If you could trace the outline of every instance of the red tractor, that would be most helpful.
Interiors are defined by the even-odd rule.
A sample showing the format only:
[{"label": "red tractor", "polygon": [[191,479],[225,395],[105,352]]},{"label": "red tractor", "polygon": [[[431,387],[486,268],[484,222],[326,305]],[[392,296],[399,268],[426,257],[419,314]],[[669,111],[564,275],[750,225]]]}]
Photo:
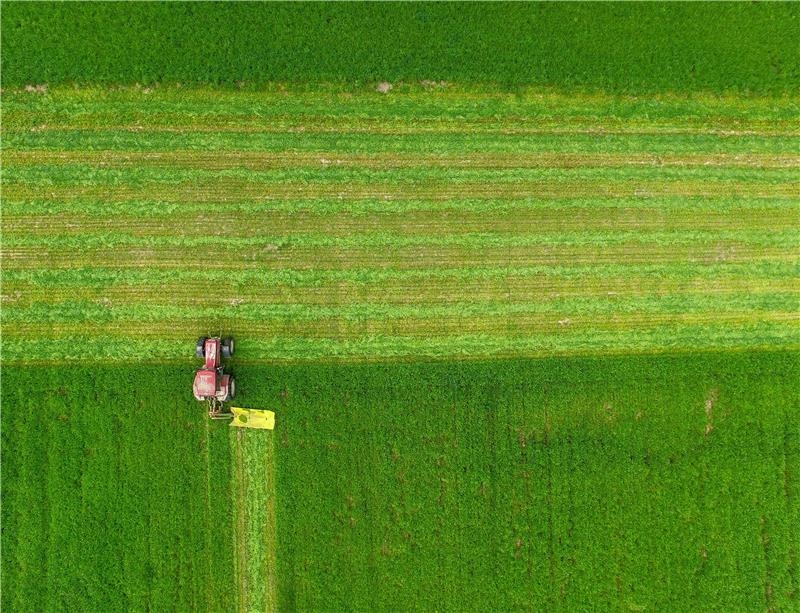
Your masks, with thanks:
[{"label": "red tractor", "polygon": [[200,337],[197,342],[196,356],[205,360],[205,364],[203,368],[197,370],[194,381],[193,389],[195,398],[201,401],[209,401],[210,407],[209,411],[212,416],[220,413],[220,403],[232,400],[235,395],[235,381],[233,376],[223,373],[221,357],[231,357],[234,352],[234,340],[231,336],[223,339],[217,337]]}]

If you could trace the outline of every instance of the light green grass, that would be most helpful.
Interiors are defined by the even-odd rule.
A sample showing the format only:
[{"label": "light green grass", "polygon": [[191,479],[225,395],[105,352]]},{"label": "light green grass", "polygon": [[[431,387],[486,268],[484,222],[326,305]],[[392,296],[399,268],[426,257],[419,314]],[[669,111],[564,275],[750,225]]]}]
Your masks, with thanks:
[{"label": "light green grass", "polygon": [[186,353],[184,338],[222,328],[243,338],[239,349],[246,360],[373,359],[407,356],[460,357],[642,351],[799,345],[796,321],[800,191],[795,177],[800,143],[796,98],[570,95],[531,89],[513,95],[472,88],[398,88],[386,96],[355,87],[349,92],[327,88],[274,88],[258,92],[175,88],[55,89],[45,94],[9,91],[4,99],[4,323],[4,356],[12,361],[75,359],[74,343],[93,347],[101,360],[128,359],[145,346],[159,359],[175,359]]},{"label": "light green grass", "polygon": [[238,553],[243,559],[239,560],[240,576],[236,579],[239,590],[239,611],[278,611],[277,592],[277,571],[278,528],[276,514],[277,499],[276,484],[276,458],[273,432],[237,429],[230,434],[231,447],[236,448],[237,476],[233,486],[237,500],[235,522]]}]

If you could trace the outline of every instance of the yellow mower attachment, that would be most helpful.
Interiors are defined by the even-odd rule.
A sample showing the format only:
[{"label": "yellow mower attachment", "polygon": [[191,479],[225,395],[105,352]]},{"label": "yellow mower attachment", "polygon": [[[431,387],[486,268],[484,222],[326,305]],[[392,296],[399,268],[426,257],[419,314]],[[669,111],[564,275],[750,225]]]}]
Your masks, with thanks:
[{"label": "yellow mower attachment", "polygon": [[274,411],[232,407],[230,409],[233,417],[230,426],[273,430],[275,425],[275,415]]}]

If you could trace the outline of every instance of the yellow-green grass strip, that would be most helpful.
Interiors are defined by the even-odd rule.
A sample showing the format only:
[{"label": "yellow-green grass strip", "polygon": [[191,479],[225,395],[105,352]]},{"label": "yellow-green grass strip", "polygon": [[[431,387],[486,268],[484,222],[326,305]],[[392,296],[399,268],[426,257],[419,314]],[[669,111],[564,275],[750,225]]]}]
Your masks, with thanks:
[{"label": "yellow-green grass strip", "polygon": [[680,196],[794,198],[800,197],[800,184],[795,180],[776,182],[757,180],[740,181],[691,179],[670,181],[651,179],[610,180],[606,179],[513,181],[494,183],[483,181],[433,181],[422,183],[299,181],[277,181],[273,183],[262,183],[234,177],[227,177],[172,184],[148,182],[137,185],[119,184],[110,189],[108,185],[56,185],[12,183],[3,186],[4,197],[13,200],[56,200],[64,202],[104,200],[110,203],[124,201],[153,199],[168,203],[194,202],[199,203],[212,203],[321,198],[364,199],[412,199],[438,201],[457,199],[501,199],[547,197],[649,197]]},{"label": "yellow-green grass strip", "polygon": [[651,314],[655,315],[705,313],[722,316],[730,312],[759,312],[770,311],[792,313],[798,309],[798,292],[766,293],[687,294],[632,296],[608,295],[597,297],[558,297],[547,301],[473,300],[440,304],[387,304],[376,302],[350,302],[325,305],[301,304],[219,304],[212,306],[179,306],[172,304],[113,304],[72,300],[55,304],[47,302],[31,305],[26,308],[5,309],[0,315],[4,323],[14,323],[19,331],[28,323],[52,322],[55,326],[74,322],[91,324],[150,322],[210,319],[218,317],[244,322],[262,323],[266,321],[303,322],[326,319],[361,323],[372,320],[381,321],[397,320],[404,324],[410,320],[462,319],[466,322],[472,317],[497,317],[501,326],[503,319],[518,316],[558,314],[596,315]]},{"label": "yellow-green grass strip", "polygon": [[[41,339],[58,339],[78,337],[105,339],[112,343],[115,339],[133,338],[174,343],[193,341],[200,335],[225,333],[241,338],[272,339],[276,338],[333,341],[344,343],[369,343],[372,338],[399,336],[406,339],[453,338],[466,334],[536,339],[553,335],[573,346],[591,342],[598,333],[611,332],[627,333],[635,331],[644,332],[665,327],[722,326],[743,330],[761,324],[783,325],[788,339],[800,335],[800,313],[781,311],[743,311],[687,313],[640,313],[602,314],[564,311],[560,313],[541,313],[517,315],[492,314],[488,315],[390,319],[347,319],[340,317],[313,319],[265,319],[254,321],[228,317],[220,313],[201,318],[180,320],[89,322],[62,322],[13,323],[13,329],[3,335],[8,342]],[[13,358],[13,351],[3,355]],[[643,342],[642,349],[650,345]],[[37,357],[31,352],[30,359]]]},{"label": "yellow-green grass strip", "polygon": [[[507,335],[503,334],[459,334],[436,337],[392,336],[369,335],[348,339],[282,337],[242,338],[237,344],[238,361],[288,362],[328,360],[335,361],[365,361],[399,359],[464,359],[508,357],[541,357],[557,355],[612,355],[630,353],[657,353],[682,351],[764,349],[800,349],[800,327],[795,319],[749,320],[745,313],[740,320],[713,323],[672,320],[668,324],[631,329],[612,327],[575,334],[568,333]],[[69,336],[3,338],[4,363],[50,364],[91,359],[98,362],[140,361],[142,354],[159,361],[184,361],[193,354],[193,345],[187,348],[184,335],[178,340],[133,336],[95,337],[77,334]],[[223,322],[216,321],[186,332],[195,336],[225,329]]]},{"label": "yellow-green grass strip", "polygon": [[431,277],[421,280],[390,278],[377,282],[362,283],[349,281],[331,282],[325,285],[252,284],[236,279],[182,281],[160,281],[150,276],[144,283],[89,286],[65,286],[4,281],[1,300],[6,309],[28,308],[35,303],[54,305],[69,301],[94,302],[105,306],[128,305],[158,305],[164,303],[164,296],[169,296],[169,304],[176,306],[211,307],[246,305],[313,305],[322,307],[351,304],[358,301],[392,305],[441,305],[462,302],[466,296],[475,301],[537,302],[545,303],[568,298],[622,298],[655,296],[659,297],[693,295],[725,297],[742,293],[753,295],[800,293],[800,275],[785,278],[753,277],[698,277],[686,279],[651,276],[560,278],[509,275],[503,278],[463,280]]},{"label": "yellow-green grass strip", "polygon": [[430,214],[464,215],[492,213],[507,215],[558,215],[605,210],[605,215],[666,215],[691,214],[695,212],[725,212],[736,216],[747,215],[749,220],[772,215],[795,215],[795,219],[800,218],[800,198],[762,197],[700,197],[669,196],[665,197],[615,197],[484,199],[420,200],[416,199],[378,200],[313,199],[202,203],[192,202],[165,202],[156,200],[110,201],[101,199],[80,201],[26,200],[3,200],[2,221],[10,223],[21,217],[43,215],[52,216],[63,214],[81,215],[107,220],[122,216],[162,219],[167,217],[206,213],[212,205],[216,219],[237,214],[242,217],[265,214],[274,214],[278,220],[283,215],[292,217],[302,214],[309,217],[342,214],[351,217],[374,215],[405,215],[418,212]]},{"label": "yellow-green grass strip", "polygon": [[557,313],[569,312],[590,315],[626,313],[666,313],[715,312],[758,310],[794,311],[798,305],[796,292],[784,293],[728,293],[720,295],[683,294],[632,296],[607,295],[600,297],[560,297],[547,301],[476,300],[472,299],[446,304],[408,304],[390,305],[373,302],[351,302],[326,305],[296,304],[219,304],[212,307],[143,304],[104,304],[91,301],[67,301],[57,304],[47,302],[4,311],[1,315],[4,322],[84,322],[139,321],[143,322],[176,321],[217,316],[255,322],[271,319],[308,321],[316,319],[331,318],[360,322],[367,320],[454,317],[470,317],[479,315],[498,316]]},{"label": "yellow-green grass strip", "polygon": [[261,291],[273,287],[322,289],[328,287],[396,286],[400,288],[469,283],[500,283],[514,287],[515,283],[561,283],[582,285],[593,280],[602,283],[607,279],[620,278],[638,286],[643,283],[695,282],[706,283],[722,282],[790,280],[800,278],[800,260],[792,262],[696,263],[685,262],[640,264],[626,263],[575,265],[514,266],[441,267],[418,270],[390,270],[371,268],[320,270],[242,270],[233,275],[224,270],[192,270],[180,268],[165,270],[114,269],[92,266],[67,270],[33,269],[4,269],[3,282],[8,287],[19,285],[48,289],[67,288],[70,292],[81,287],[102,289],[123,285],[135,287],[152,285],[157,288],[174,281],[188,287],[213,285]]},{"label": "yellow-green grass strip", "polygon": [[215,88],[162,86],[158,87],[53,87],[45,93],[8,89],[4,91],[6,112],[21,110],[51,111],[72,114],[94,111],[119,113],[180,111],[186,113],[204,108],[210,113],[228,112],[264,116],[278,116],[301,109],[312,116],[340,116],[375,117],[406,115],[413,117],[494,118],[499,116],[568,117],[582,118],[600,116],[620,120],[664,118],[687,118],[736,122],[755,120],[796,119],[800,113],[800,97],[786,95],[778,97],[765,96],[682,94],[656,94],[645,96],[628,96],[599,92],[561,92],[535,87],[519,89],[513,93],[490,87],[448,83],[445,88],[432,88],[409,83],[397,84],[389,96],[376,93],[373,87],[361,85],[343,89],[340,84],[315,84],[313,88],[292,83],[279,83],[261,87],[256,90],[228,91]]},{"label": "yellow-green grass strip", "polygon": [[241,169],[260,171],[276,168],[285,169],[301,167],[393,169],[413,168],[482,169],[551,168],[616,168],[645,166],[662,168],[679,167],[720,167],[772,169],[800,167],[800,154],[794,153],[765,154],[759,153],[656,154],[647,152],[624,154],[593,152],[580,154],[547,152],[519,153],[493,152],[472,152],[465,154],[379,153],[301,152],[279,152],[220,150],[208,151],[119,151],[115,150],[93,151],[12,150],[3,152],[4,166],[27,166],[90,165],[106,169],[151,168],[220,170]]},{"label": "yellow-green grass strip", "polygon": [[227,212],[216,209],[211,216],[206,206],[164,214],[156,207],[154,215],[126,215],[112,207],[106,207],[102,214],[75,213],[18,214],[3,212],[2,226],[7,235],[16,237],[30,235],[48,237],[53,234],[70,235],[124,234],[131,237],[163,237],[167,236],[256,238],[268,232],[273,235],[298,235],[324,232],[327,236],[343,238],[379,230],[383,233],[397,235],[443,235],[500,233],[507,236],[534,230],[540,234],[634,230],[642,233],[689,232],[729,232],[738,230],[784,232],[792,228],[800,229],[800,208],[786,207],[711,209],[702,207],[686,209],[661,209],[642,206],[626,208],[580,207],[509,208],[492,211],[454,210],[450,208],[389,212],[326,213],[309,209],[297,211]]},{"label": "yellow-green grass strip", "polygon": [[341,236],[332,236],[328,233],[314,232],[277,235],[262,234],[250,237],[219,235],[138,235],[119,232],[86,233],[79,235],[57,233],[55,227],[45,236],[9,232],[4,238],[4,246],[8,248],[74,249],[113,246],[128,246],[134,248],[157,247],[223,247],[234,250],[251,247],[260,248],[275,252],[296,247],[331,248],[347,249],[368,247],[383,248],[431,248],[450,247],[474,249],[492,248],[565,247],[601,247],[627,245],[650,245],[667,246],[706,245],[724,243],[768,247],[784,247],[797,250],[799,246],[800,230],[792,228],[778,231],[761,231],[744,228],[735,230],[687,230],[642,232],[638,230],[580,231],[552,233],[519,233],[511,234],[491,232],[458,234],[437,232],[402,235],[381,231],[352,232]]},{"label": "yellow-green grass strip", "polygon": [[143,130],[124,132],[105,129],[87,130],[54,129],[43,131],[35,127],[11,131],[7,127],[3,131],[4,153],[15,150],[88,151],[100,150],[161,152],[167,150],[272,152],[282,154],[289,152],[306,152],[329,158],[339,153],[368,154],[375,153],[445,155],[452,157],[493,153],[523,155],[534,153],[543,154],[599,154],[672,156],[677,155],[796,155],[800,150],[800,138],[769,135],[753,136],[701,134],[681,135],[593,134],[527,135],[454,133],[448,134],[416,134],[394,135],[390,138],[380,134],[334,132],[310,134],[299,131],[276,133],[200,132],[163,132]]},{"label": "yellow-green grass strip", "polygon": [[272,612],[277,611],[277,534],[275,455],[274,436],[272,432],[248,431],[241,429],[232,429],[229,436],[236,460],[236,477],[233,483],[236,518],[236,541],[239,602],[238,610],[243,612],[256,611]]},{"label": "yellow-green grass strip", "polygon": [[234,275],[242,271],[328,271],[369,267],[379,270],[422,270],[438,267],[451,268],[484,267],[577,266],[622,264],[655,265],[690,263],[713,265],[725,263],[797,263],[797,250],[781,244],[773,245],[710,239],[708,243],[650,243],[636,242],[600,245],[553,245],[548,243],[521,247],[489,245],[483,246],[413,246],[388,248],[384,245],[344,248],[340,246],[281,246],[272,243],[250,246],[240,245],[198,245],[201,256],[184,242],[178,244],[133,246],[123,244],[90,247],[77,241],[72,247],[51,248],[33,241],[16,247],[5,246],[1,253],[5,270],[50,268],[56,270],[85,268],[90,265],[123,269],[172,270],[178,268],[189,270],[225,270]]},{"label": "yellow-green grass strip", "polygon": [[575,166],[567,168],[549,167],[492,169],[488,168],[450,168],[446,167],[374,168],[358,166],[346,167],[318,165],[314,167],[297,166],[259,170],[245,168],[215,169],[128,166],[123,168],[109,168],[93,165],[65,165],[5,166],[2,178],[4,186],[37,185],[60,187],[68,185],[113,188],[129,188],[144,185],[159,186],[160,191],[192,182],[208,185],[239,180],[253,186],[274,187],[276,183],[308,184],[341,183],[432,186],[450,183],[456,186],[481,182],[499,187],[509,184],[530,184],[536,181],[568,186],[582,181],[614,184],[635,181],[649,182],[657,180],[665,184],[687,182],[701,179],[710,183],[794,185],[796,194],[800,195],[800,181],[796,168],[722,167],[717,166],[663,167],[649,165],[618,167]]},{"label": "yellow-green grass strip", "polygon": [[556,116],[552,118],[508,114],[502,118],[424,117],[387,115],[370,117],[347,115],[332,116],[304,114],[290,108],[286,114],[266,117],[249,113],[201,112],[196,113],[121,111],[90,111],[73,114],[56,111],[9,110],[4,116],[5,127],[16,130],[31,129],[42,131],[53,129],[88,130],[98,129],[120,131],[204,132],[275,133],[298,131],[305,133],[337,132],[379,134],[386,136],[420,134],[567,135],[582,134],[651,135],[784,136],[800,136],[800,123],[795,119],[759,119],[743,120],[682,117],[678,119],[660,119]]}]

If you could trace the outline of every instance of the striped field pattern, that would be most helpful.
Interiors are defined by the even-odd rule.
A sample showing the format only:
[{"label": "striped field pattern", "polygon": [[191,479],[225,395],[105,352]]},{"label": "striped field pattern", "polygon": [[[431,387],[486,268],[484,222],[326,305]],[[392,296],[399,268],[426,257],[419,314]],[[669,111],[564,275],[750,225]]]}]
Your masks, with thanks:
[{"label": "striped field pattern", "polygon": [[474,90],[399,87],[386,96],[375,92],[291,91],[278,86],[262,92],[162,89],[57,89],[46,93],[6,91],[3,110],[2,307],[4,361],[132,360],[144,353],[163,361],[185,356],[200,333],[235,334],[242,360],[450,358],[800,347],[798,322],[800,209],[800,107],[797,99],[567,96],[537,91],[503,94]]}]

